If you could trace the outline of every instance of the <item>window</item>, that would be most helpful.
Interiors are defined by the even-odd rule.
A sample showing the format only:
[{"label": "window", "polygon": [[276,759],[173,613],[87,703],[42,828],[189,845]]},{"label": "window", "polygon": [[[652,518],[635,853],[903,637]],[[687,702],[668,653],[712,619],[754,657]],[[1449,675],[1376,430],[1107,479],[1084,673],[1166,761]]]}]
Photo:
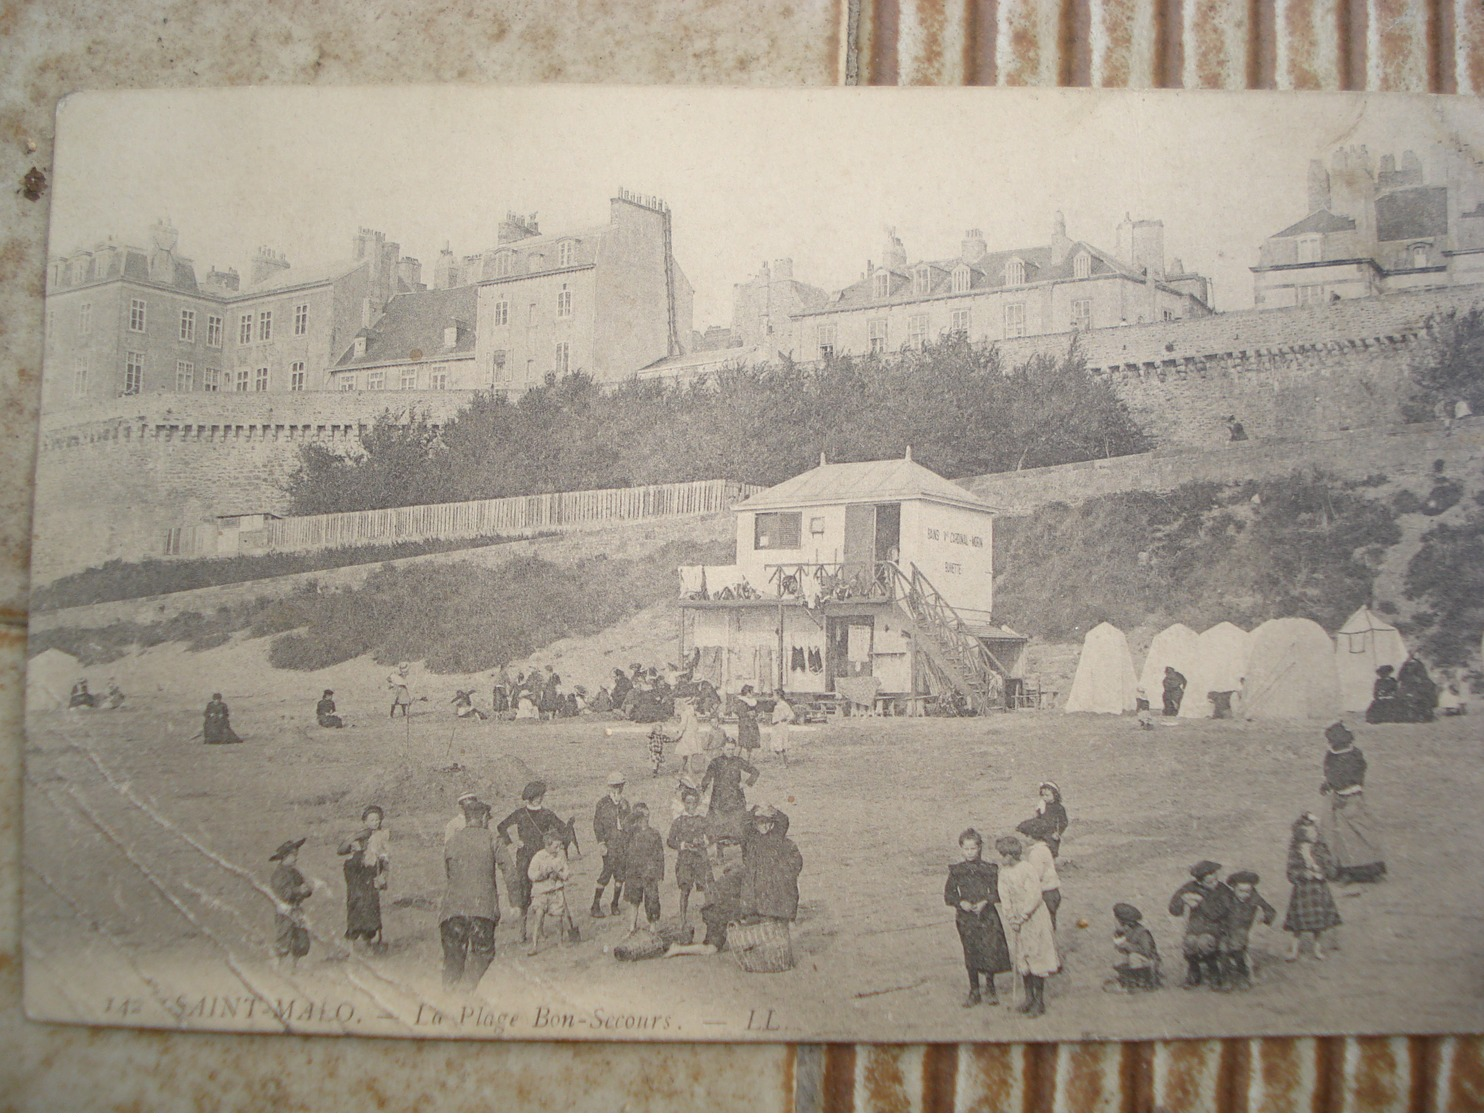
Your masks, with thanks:
[{"label": "window", "polygon": [[352,391],[356,389],[356,378],[354,374],[350,373],[342,376],[339,380],[339,389],[343,391]]},{"label": "window", "polygon": [[570,318],[572,313],[572,292],[564,285],[557,295],[556,312],[558,318]]},{"label": "window", "polygon": [[270,340],[272,335],[272,312],[267,310],[259,312],[258,329],[258,339],[260,342]]},{"label": "window", "polygon": [[1166,308],[1162,313],[1163,321],[1172,321],[1175,319],[1175,315],[1173,311]]},{"label": "window", "polygon": [[400,379],[400,388],[403,390],[415,390],[418,385],[418,371],[416,367],[409,367],[401,370]]},{"label": "window", "polygon": [[367,390],[383,390],[385,382],[385,375],[384,370],[379,369],[368,371],[366,384]]},{"label": "window", "polygon": [[928,317],[925,313],[909,316],[908,323],[907,344],[912,347],[921,347],[925,345],[927,339]]},{"label": "window", "polygon": [[961,265],[953,270],[951,281],[951,289],[953,293],[965,293],[971,288],[971,272],[967,266]]},{"label": "window", "polygon": [[509,317],[509,303],[503,299],[494,303],[493,314],[493,325],[497,327],[502,327],[508,325]]},{"label": "window", "polygon": [[1297,304],[1301,306],[1308,305],[1320,305],[1324,299],[1324,287],[1320,285],[1301,285],[1296,288],[1297,298]]},{"label": "window", "polygon": [[525,383],[530,384],[534,382],[535,378],[535,360],[529,357],[526,363],[525,379]]},{"label": "window", "polygon": [[534,326],[537,321],[537,304],[533,302],[528,305],[527,326]]},{"label": "window", "polygon": [[429,383],[430,390],[446,390],[448,386],[448,374],[446,366],[435,366],[430,370]]},{"label": "window", "polygon": [[256,371],[254,388],[258,392],[264,392],[268,391],[269,385],[269,371],[267,367],[259,367]]},{"label": "window", "polygon": [[754,550],[798,549],[801,544],[801,512],[774,512],[770,513],[756,513],[754,517]]},{"label": "window", "polygon": [[204,370],[202,384],[202,390],[206,392],[218,392],[220,388],[220,369],[208,367]]},{"label": "window", "polygon": [[236,391],[240,393],[244,393],[248,391],[250,378],[249,370],[241,369],[236,373]]},{"label": "window", "polygon": [[913,278],[913,295],[925,295],[931,292],[931,269],[924,264],[915,270]]},{"label": "window", "polygon": [[194,363],[187,361],[176,361],[176,379],[175,390],[180,393],[191,393],[194,389]]},{"label": "window", "polygon": [[195,343],[195,332],[196,314],[194,310],[183,308],[180,312],[179,329],[179,341],[186,343]]},{"label": "window", "polygon": [[508,355],[506,350],[502,349],[497,349],[492,352],[491,359],[491,365],[492,377],[498,378],[506,364]]},{"label": "window", "polygon": [[86,338],[92,335],[92,303],[84,303],[79,307],[78,328],[77,332],[79,338]]},{"label": "window", "polygon": [[87,356],[80,355],[74,358],[73,390],[73,396],[77,398],[85,397],[88,393],[89,370]]},{"label": "window", "polygon": [[304,391],[306,378],[304,362],[300,361],[291,363],[291,372],[290,391]]},{"label": "window", "polygon": [[166,529],[163,553],[167,556],[176,556],[180,555],[182,532],[180,527]]},{"label": "window", "polygon": [[239,326],[239,345],[245,345],[250,344],[252,340],[252,313],[246,313],[241,316]]},{"label": "window", "polygon": [[132,395],[139,394],[143,388],[144,354],[136,352],[127,352],[126,359],[124,390],[124,395]]},{"label": "window", "polygon": [[965,334],[969,333],[971,321],[971,313],[969,309],[960,309],[952,311],[950,328],[952,332]]},{"label": "window", "polygon": [[1428,246],[1425,244],[1417,244],[1412,246],[1410,250],[1413,268],[1424,268],[1428,266]]},{"label": "window", "polygon": [[1015,303],[1004,306],[1004,337],[1020,337],[1025,335],[1025,303]]},{"label": "window", "polygon": [[825,324],[817,326],[817,340],[818,352],[820,359],[829,360],[835,356],[836,348],[837,326],[833,324]]},{"label": "window", "polygon": [[146,328],[146,302],[141,299],[130,299],[129,329],[134,332],[144,332]]},{"label": "window", "polygon": [[494,273],[496,277],[504,277],[512,274],[513,264],[513,253],[509,252],[502,252],[495,257],[494,266]]},{"label": "window", "polygon": [[554,355],[554,371],[560,376],[566,376],[570,371],[570,342],[557,342]]},{"label": "window", "polygon": [[1088,299],[1072,300],[1071,307],[1071,328],[1075,331],[1085,331],[1091,328],[1091,313],[1092,301]]},{"label": "window", "polygon": [[1296,254],[1297,262],[1316,262],[1321,259],[1322,251],[1322,238],[1319,234],[1301,236],[1296,243]]},{"label": "window", "polygon": [[883,299],[890,296],[890,271],[883,269],[878,271],[872,276],[873,288],[873,297],[877,299]]},{"label": "window", "polygon": [[303,336],[307,334],[308,316],[309,304],[297,304],[294,310],[294,332],[295,336]]},{"label": "window", "polygon": [[887,342],[887,320],[882,318],[868,320],[868,353],[881,353],[886,350]]},{"label": "window", "polygon": [[1005,267],[1005,283],[1012,286],[1023,285],[1025,281],[1025,266],[1023,261],[1017,258],[1009,260]]},{"label": "window", "polygon": [[574,263],[575,251],[575,244],[571,241],[563,241],[558,248],[558,265],[561,267],[570,267]]},{"label": "window", "polygon": [[207,316],[207,345],[216,348],[221,348],[223,343],[223,319],[218,316]]},{"label": "window", "polygon": [[1090,255],[1085,252],[1080,252],[1074,259],[1074,277],[1077,279],[1085,279],[1090,278],[1092,261]]}]

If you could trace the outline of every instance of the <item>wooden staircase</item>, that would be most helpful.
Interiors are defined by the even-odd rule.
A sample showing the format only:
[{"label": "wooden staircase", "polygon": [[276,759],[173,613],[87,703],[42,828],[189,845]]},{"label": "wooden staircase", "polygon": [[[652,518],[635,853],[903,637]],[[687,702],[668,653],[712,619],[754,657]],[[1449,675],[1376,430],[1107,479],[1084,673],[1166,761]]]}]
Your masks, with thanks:
[{"label": "wooden staircase", "polygon": [[1005,709],[1006,670],[971,631],[964,620],[913,563],[907,571],[894,564],[888,564],[893,574],[894,600],[903,615],[903,625],[926,655],[934,671],[967,701],[977,715]]}]

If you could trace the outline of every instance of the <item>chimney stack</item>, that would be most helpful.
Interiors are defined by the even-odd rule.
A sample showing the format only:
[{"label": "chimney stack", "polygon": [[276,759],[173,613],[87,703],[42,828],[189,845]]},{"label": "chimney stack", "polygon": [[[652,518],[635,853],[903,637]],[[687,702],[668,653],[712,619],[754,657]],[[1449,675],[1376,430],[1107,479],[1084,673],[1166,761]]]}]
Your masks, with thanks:
[{"label": "chimney stack", "polygon": [[249,284],[256,285],[287,269],[291,266],[285,256],[265,246],[260,246],[253,258]]}]

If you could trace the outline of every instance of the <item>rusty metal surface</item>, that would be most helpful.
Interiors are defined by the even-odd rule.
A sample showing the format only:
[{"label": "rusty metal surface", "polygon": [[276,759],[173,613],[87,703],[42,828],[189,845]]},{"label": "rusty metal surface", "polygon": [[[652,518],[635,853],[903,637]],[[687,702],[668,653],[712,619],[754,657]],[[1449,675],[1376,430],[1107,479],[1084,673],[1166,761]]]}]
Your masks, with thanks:
[{"label": "rusty metal surface", "polygon": [[111,0],[110,4],[9,0],[0,6],[0,164],[13,186],[0,197],[0,335],[6,484],[0,495],[0,968],[0,1106],[58,1108],[820,1108],[833,1110],[1472,1109],[1484,1104],[1484,1039],[1435,1037],[986,1046],[671,1047],[445,1043],[164,1034],[26,1024],[21,1018],[18,909],[20,729],[29,503],[38,389],[46,195],[33,202],[18,187],[31,166],[46,171],[56,98],[71,89],[164,85],[594,80],[812,85],[841,83],[1397,90],[1470,93],[1484,91],[1484,6],[1477,0],[791,0],[638,0],[399,4],[388,0],[232,5],[166,0]]}]

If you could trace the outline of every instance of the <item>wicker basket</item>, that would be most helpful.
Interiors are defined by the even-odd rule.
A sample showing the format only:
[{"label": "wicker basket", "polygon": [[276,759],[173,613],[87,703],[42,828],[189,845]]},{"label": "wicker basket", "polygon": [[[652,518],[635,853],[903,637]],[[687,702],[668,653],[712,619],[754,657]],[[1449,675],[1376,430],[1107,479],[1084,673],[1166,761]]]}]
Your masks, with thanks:
[{"label": "wicker basket", "polygon": [[791,944],[788,923],[780,920],[766,920],[761,922],[744,924],[730,923],[727,930],[727,945],[741,968],[746,972],[757,973],[783,972],[792,969],[795,965]]}]

